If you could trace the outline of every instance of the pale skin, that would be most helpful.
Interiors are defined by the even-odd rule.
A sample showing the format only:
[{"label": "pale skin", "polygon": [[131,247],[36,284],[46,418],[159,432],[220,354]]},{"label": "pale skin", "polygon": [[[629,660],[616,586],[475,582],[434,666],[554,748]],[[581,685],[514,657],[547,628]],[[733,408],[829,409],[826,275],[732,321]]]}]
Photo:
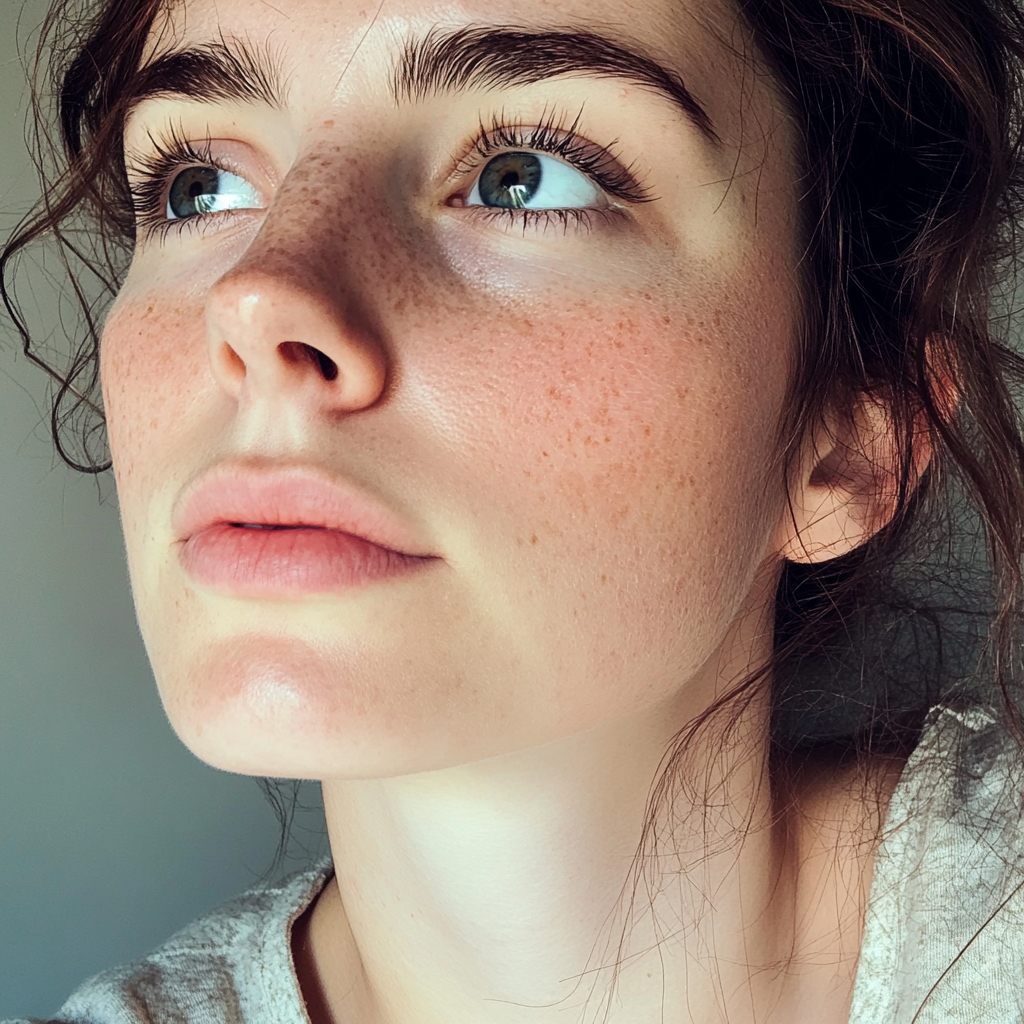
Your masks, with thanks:
[{"label": "pale skin", "polygon": [[[707,733],[688,756],[695,776],[714,799],[680,790],[672,808],[675,847],[662,851],[660,892],[640,885],[614,1001],[602,1006],[624,918],[609,919],[630,876],[650,787],[673,736],[770,652],[774,588],[784,559],[830,559],[861,543],[888,518],[885,467],[890,456],[883,409],[866,402],[805,438],[802,458],[788,482],[776,458],[799,315],[792,127],[768,79],[754,74],[720,39],[734,37],[730,8],[694,2],[524,1],[514,7],[515,26],[600,31],[674,69],[709,113],[720,145],[700,133],[677,105],[654,91],[620,78],[570,76],[399,103],[390,90],[390,61],[404,40],[437,26],[498,25],[493,4],[387,0],[379,9],[348,0],[221,0],[173,5],[151,49],[242,37],[274,48],[288,84],[281,106],[165,95],[142,102],[125,128],[128,153],[143,153],[168,125],[230,163],[260,201],[230,214],[204,214],[202,229],[143,240],[104,329],[102,383],[136,608],[169,720],[184,743],[203,761],[233,773],[321,779],[336,876],[293,931],[294,962],[312,1024],[838,1023],[848,1018],[873,859],[875,814],[883,809],[899,764],[878,765],[882,808],[869,806],[848,779],[827,769],[809,773],[785,815],[767,773],[768,704],[752,702],[723,744]],[[314,467],[354,483],[389,505],[436,560],[427,572],[337,594],[271,601],[226,596],[200,587],[181,570],[169,519],[182,488],[204,469],[229,458]],[[464,201],[484,159],[452,176],[481,122],[502,115],[533,126],[555,109],[594,146],[611,147],[657,197],[644,204],[615,200],[587,229],[492,221]],[[328,381],[312,360],[294,359],[288,341],[323,352],[339,369]]]}]

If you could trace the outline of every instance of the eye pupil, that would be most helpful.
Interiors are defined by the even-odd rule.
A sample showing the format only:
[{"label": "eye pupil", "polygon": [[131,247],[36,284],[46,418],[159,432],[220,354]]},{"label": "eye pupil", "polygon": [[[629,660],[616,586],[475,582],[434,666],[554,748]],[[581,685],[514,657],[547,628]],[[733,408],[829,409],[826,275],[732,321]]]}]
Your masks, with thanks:
[{"label": "eye pupil", "polygon": [[540,187],[542,174],[542,164],[536,154],[524,152],[512,152],[501,154],[489,161],[482,172],[479,181],[479,195],[484,206],[522,209],[536,194]]}]

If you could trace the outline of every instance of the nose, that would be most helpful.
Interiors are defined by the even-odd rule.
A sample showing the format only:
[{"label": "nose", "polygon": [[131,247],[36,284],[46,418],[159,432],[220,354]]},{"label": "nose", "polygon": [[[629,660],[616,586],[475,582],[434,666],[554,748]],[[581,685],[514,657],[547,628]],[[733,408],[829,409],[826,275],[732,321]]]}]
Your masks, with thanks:
[{"label": "nose", "polygon": [[[384,389],[387,370],[386,352],[369,321],[341,282],[308,265],[301,252],[284,250],[278,238],[269,257],[257,239],[242,261],[213,285],[206,302],[208,356],[213,375],[222,389],[241,404],[293,402],[302,404],[307,412],[352,412],[375,404]],[[310,238],[306,236],[303,248],[308,256]]]}]

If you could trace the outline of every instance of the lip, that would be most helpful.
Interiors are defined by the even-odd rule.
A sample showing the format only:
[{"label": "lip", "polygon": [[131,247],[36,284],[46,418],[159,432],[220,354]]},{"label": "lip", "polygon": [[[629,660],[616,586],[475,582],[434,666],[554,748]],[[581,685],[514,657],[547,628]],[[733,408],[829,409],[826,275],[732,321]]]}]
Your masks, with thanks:
[{"label": "lip", "polygon": [[274,598],[343,590],[407,573],[435,559],[392,512],[354,487],[313,468],[220,464],[203,474],[180,494],[172,513],[172,525],[178,544],[179,559],[186,572],[197,582],[218,591],[239,596]]}]

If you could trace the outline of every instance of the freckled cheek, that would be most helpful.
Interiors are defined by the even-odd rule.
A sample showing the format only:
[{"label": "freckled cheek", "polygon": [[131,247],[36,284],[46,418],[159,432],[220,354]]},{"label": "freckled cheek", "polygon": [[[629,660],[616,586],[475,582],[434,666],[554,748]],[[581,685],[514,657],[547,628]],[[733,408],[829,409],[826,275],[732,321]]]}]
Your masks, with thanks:
[{"label": "freckled cheek", "polygon": [[[530,493],[534,514],[542,507],[553,523],[600,508],[602,521],[647,520],[661,506],[667,517],[682,488],[692,501],[731,501],[761,475],[770,452],[785,384],[785,367],[777,355],[786,342],[729,315],[728,301],[667,301],[648,292],[611,301],[577,300],[503,313],[481,308],[476,316],[448,320],[446,336],[458,340],[409,354],[419,376],[453,412],[448,421],[453,458],[462,464],[472,489],[485,467],[504,482],[488,499],[503,503],[510,518],[523,519]],[[429,331],[409,331],[409,338],[423,338]]]},{"label": "freckled cheek", "polygon": [[673,674],[691,671],[708,656],[745,595],[764,552],[778,501],[765,500],[786,378],[786,324],[765,306],[752,321],[720,286],[676,295],[662,289],[528,303],[515,310],[466,301],[460,311],[420,303],[421,323],[402,327],[412,395],[423,392],[442,413],[431,424],[431,442],[440,466],[452,552],[485,606],[499,608],[501,623],[530,651],[545,651],[549,662],[615,700],[623,677],[645,665],[652,680],[669,664]]},{"label": "freckled cheek", "polygon": [[179,305],[136,300],[117,303],[107,319],[101,345],[101,375],[107,428],[122,512],[128,522],[145,513],[145,502],[167,473],[176,454],[167,439],[201,391],[212,383],[206,357],[202,308],[190,311]]}]

